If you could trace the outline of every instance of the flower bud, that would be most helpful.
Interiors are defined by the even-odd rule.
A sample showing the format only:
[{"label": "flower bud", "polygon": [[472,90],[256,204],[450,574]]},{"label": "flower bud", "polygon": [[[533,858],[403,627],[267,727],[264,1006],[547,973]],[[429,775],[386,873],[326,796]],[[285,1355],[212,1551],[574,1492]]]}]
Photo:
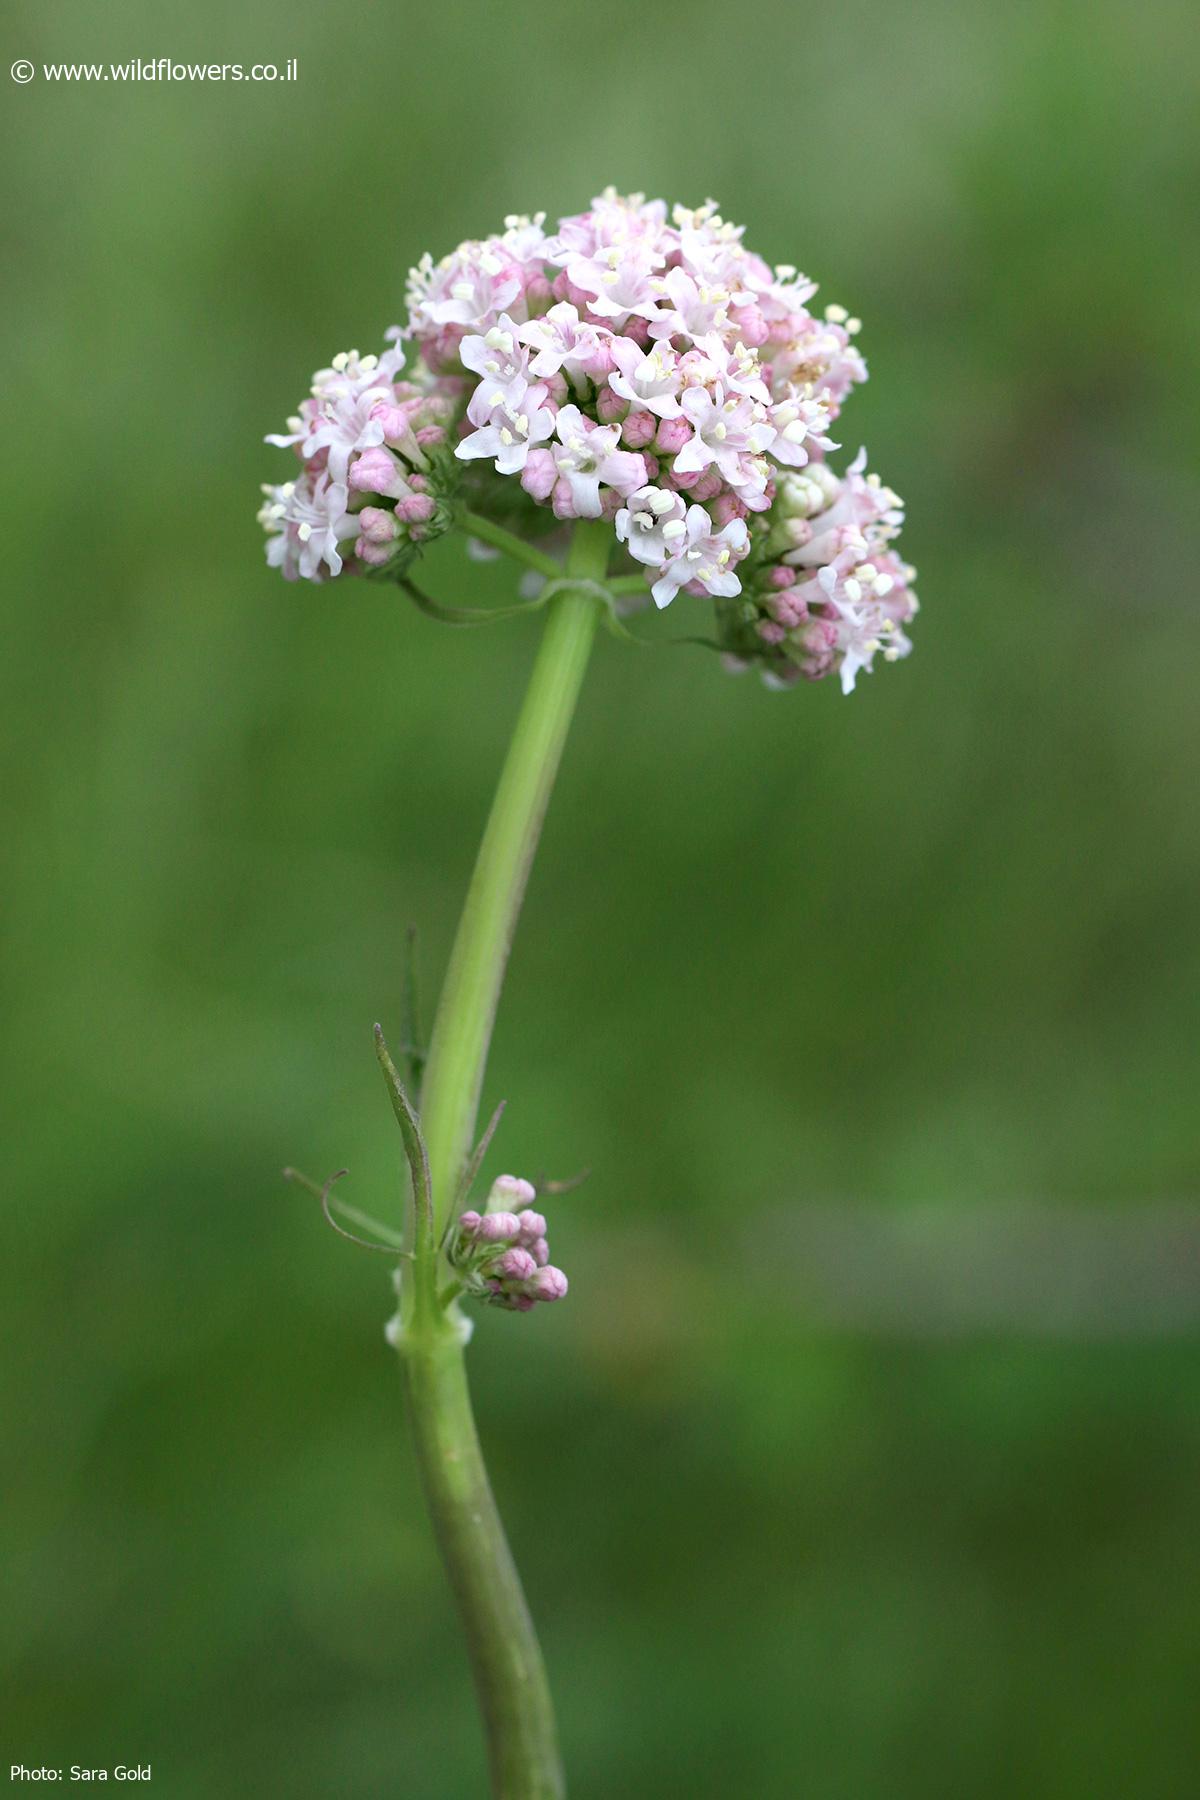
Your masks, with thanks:
[{"label": "flower bud", "polygon": [[348,484],[351,489],[359,492],[380,494],[393,498],[405,496],[409,490],[400,464],[394,456],[381,445],[365,449],[349,465]]},{"label": "flower bud", "polygon": [[608,339],[598,338],[593,350],[583,364],[584,372],[593,382],[600,383],[617,367]]},{"label": "flower bud", "polygon": [[525,1206],[536,1198],[536,1190],[530,1181],[507,1174],[502,1174],[493,1182],[488,1198],[488,1209],[497,1209],[506,1204],[514,1206]]},{"label": "flower bud", "polygon": [[718,495],[713,503],[711,511],[714,524],[719,528],[729,523],[733,518],[746,518],[748,510],[745,503],[730,491],[726,490]]},{"label": "flower bud", "polygon": [[382,400],[372,409],[371,416],[382,426],[385,441],[398,443],[406,440],[410,429],[408,411],[405,406]]},{"label": "flower bud", "polygon": [[398,501],[396,509],[397,516],[408,523],[423,523],[432,518],[436,510],[436,504],[431,495],[420,493],[414,493]]},{"label": "flower bud", "polygon": [[630,412],[626,418],[622,430],[622,440],[631,450],[640,450],[652,442],[656,433],[658,421],[652,413],[643,410]]},{"label": "flower bud", "polygon": [[504,1279],[515,1281],[525,1281],[536,1275],[538,1267],[532,1255],[525,1249],[518,1247],[509,1248],[491,1267],[494,1273]]},{"label": "flower bud", "polygon": [[551,494],[551,506],[555,517],[561,520],[569,520],[577,517],[574,495],[569,482],[564,478],[560,478],[555,481]]},{"label": "flower bud", "polygon": [[529,451],[520,479],[522,486],[536,502],[543,503],[548,500],[557,480],[557,469],[552,452],[543,448],[534,448]]},{"label": "flower bud", "polygon": [[517,1217],[510,1212],[499,1211],[484,1214],[474,1232],[479,1241],[488,1242],[511,1242],[519,1236],[520,1226]]},{"label": "flower bud", "polygon": [[519,1215],[520,1235],[519,1242],[528,1247],[533,1245],[538,1239],[546,1237],[547,1225],[545,1217],[536,1211],[525,1209]]},{"label": "flower bud", "polygon": [[566,1296],[569,1284],[566,1275],[559,1269],[551,1264],[537,1270],[533,1283],[533,1292],[540,1301],[556,1301]]},{"label": "flower bud", "polygon": [[674,456],[691,440],[693,433],[689,421],[683,417],[662,420],[658,426],[655,441],[656,448],[663,456]]},{"label": "flower bud", "polygon": [[629,411],[629,401],[616,393],[607,384],[598,388],[596,395],[596,412],[598,420],[604,425],[623,420]]},{"label": "flower bud", "polygon": [[770,335],[770,328],[760,309],[754,303],[746,306],[732,308],[729,315],[730,323],[734,328],[740,341],[749,348],[756,349],[766,343]]}]

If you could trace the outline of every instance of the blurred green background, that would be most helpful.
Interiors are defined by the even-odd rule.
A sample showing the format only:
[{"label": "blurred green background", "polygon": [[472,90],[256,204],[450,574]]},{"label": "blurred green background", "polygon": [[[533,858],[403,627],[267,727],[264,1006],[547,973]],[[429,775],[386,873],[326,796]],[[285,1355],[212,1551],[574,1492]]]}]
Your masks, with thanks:
[{"label": "blurred green background", "polygon": [[[842,423],[910,504],[905,550],[922,572],[916,656],[842,700],[834,685],[773,696],[696,650],[643,655],[605,638],[596,655],[519,934],[485,1097],[511,1101],[492,1168],[595,1172],[553,1220],[572,1300],[533,1318],[485,1317],[470,1361],[495,1482],[547,1646],[577,1798],[1189,1800],[1200,1790],[1196,1679],[1200,1426],[1197,1048],[1196,174],[1194,18],[1186,5],[726,7],[386,7],[32,7],[11,11],[10,58],[300,60],[296,86],[6,85],[4,793],[4,1763],[149,1763],[164,1795],[453,1799],[482,1791],[481,1756],[461,1649],[415,1488],[384,1323],[387,1266],[336,1241],[278,1168],[350,1169],[346,1197],[395,1216],[399,1151],[370,1048],[374,1017],[397,1029],[404,925],[418,921],[434,991],[536,636],[534,622],[456,636],[376,586],[288,587],[265,570],[254,509],[286,459],[265,446],[322,362],[400,318],[406,265],[523,210],[576,211],[607,181],[694,203],[713,193],[767,257],[795,261],[862,318],[872,379]],[[505,595],[507,578],[440,547],[428,579],[446,599]],[[929,1274],[890,1298],[885,1223]],[[1114,1315],[1088,1273],[1118,1243]],[[1038,1253],[1037,1220],[1067,1220],[1069,1245]],[[1120,1271],[1145,1251],[1156,1269],[1129,1295]]]}]

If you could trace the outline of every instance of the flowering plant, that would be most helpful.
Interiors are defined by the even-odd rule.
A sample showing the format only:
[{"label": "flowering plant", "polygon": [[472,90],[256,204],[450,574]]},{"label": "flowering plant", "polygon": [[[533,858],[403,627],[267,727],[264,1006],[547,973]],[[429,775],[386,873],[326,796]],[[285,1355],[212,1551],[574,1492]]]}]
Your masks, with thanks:
[{"label": "flowering plant", "polygon": [[264,491],[269,561],[288,577],[318,580],[355,571],[407,579],[419,549],[460,521],[497,546],[499,530],[553,553],[574,520],[606,520],[612,529],[610,564],[625,593],[666,607],[680,594],[715,601],[717,639],[731,668],[757,666],[772,686],[839,673],[846,692],[878,653],[893,661],[911,649],[904,628],[916,611],[913,572],[893,549],[904,516],[899,498],[867,470],[862,451],[839,476],[827,460],[843,401],[867,370],[855,343],[860,324],[836,304],[811,312],[814,285],[789,265],[767,266],[709,203],[695,211],[609,192],[547,234],[544,216],[508,218],[500,234],[463,244],[435,264],[428,255],[410,273],[408,323],[391,329],[382,355],[342,354],[315,375],[311,395],[272,444],[294,447],[304,464],[298,477]]},{"label": "flowering plant", "polygon": [[[501,233],[416,265],[409,279],[407,323],[388,332],[380,355],[337,355],[273,444],[292,449],[302,465],[292,480],[266,488],[267,560],[289,578],[320,582],[353,573],[396,582],[426,610],[460,624],[544,606],[546,628],[502,773],[449,964],[427,1055],[411,1007],[403,1082],[377,1026],[377,1049],[410,1168],[409,1225],[397,1234],[306,1179],[339,1231],[356,1222],[397,1262],[399,1307],[387,1335],[400,1354],[422,1481],[468,1641],[485,1723],[494,1793],[519,1800],[565,1792],[543,1660],[492,1496],[472,1415],[462,1355],[471,1330],[464,1300],[524,1313],[567,1295],[568,1277],[550,1263],[546,1219],[533,1203],[565,1187],[499,1176],[480,1212],[467,1204],[500,1113],[472,1148],[492,1025],[530,864],[597,625],[651,605],[712,603],[715,644],[730,669],[756,668],[774,688],[837,673],[849,693],[861,671],[908,654],[914,573],[892,548],[904,516],[898,497],[867,472],[863,451],[838,475],[828,459],[844,399],[867,372],[855,342],[860,325],[837,305],[812,313],[813,285],[789,265],[767,266],[710,202],[692,211],[609,191],[547,233],[544,215],[508,218]],[[523,565],[524,606],[483,612],[440,606],[417,586],[413,568],[426,545],[456,527],[484,554],[504,553]]]}]

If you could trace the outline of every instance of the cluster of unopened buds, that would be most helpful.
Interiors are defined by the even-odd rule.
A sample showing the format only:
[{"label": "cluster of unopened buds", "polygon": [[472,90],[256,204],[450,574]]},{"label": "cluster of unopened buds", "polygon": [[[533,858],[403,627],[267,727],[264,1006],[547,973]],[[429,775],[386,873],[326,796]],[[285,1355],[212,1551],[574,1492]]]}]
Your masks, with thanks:
[{"label": "cluster of unopened buds", "polygon": [[503,1174],[492,1185],[484,1214],[470,1209],[461,1213],[448,1245],[448,1257],[466,1293],[511,1310],[529,1311],[540,1301],[555,1301],[564,1298],[568,1290],[567,1276],[549,1262],[546,1219],[529,1205],[536,1197],[536,1189],[527,1180]]},{"label": "cluster of unopened buds", "polygon": [[[288,576],[318,580],[351,568],[403,575],[418,547],[450,526],[461,504],[531,541],[578,519],[609,519],[614,535],[612,575],[643,574],[654,604],[664,608],[680,593],[715,601],[719,641],[733,669],[756,664],[774,686],[839,671],[846,692],[878,653],[893,661],[912,648],[903,628],[917,609],[912,570],[891,548],[903,518],[901,502],[856,460],[838,477],[826,461],[843,400],[867,372],[854,340],[860,324],[837,305],[810,312],[815,286],[789,265],[770,266],[742,245],[742,229],[721,219],[713,202],[693,210],[608,191],[548,233],[544,216],[510,217],[499,235],[464,243],[438,263],[426,256],[410,274],[408,322],[386,334],[390,347],[378,358],[349,353],[321,372],[287,432],[267,441],[293,447],[304,465],[296,480],[267,490],[268,559]],[[407,380],[402,343],[416,354]]]}]

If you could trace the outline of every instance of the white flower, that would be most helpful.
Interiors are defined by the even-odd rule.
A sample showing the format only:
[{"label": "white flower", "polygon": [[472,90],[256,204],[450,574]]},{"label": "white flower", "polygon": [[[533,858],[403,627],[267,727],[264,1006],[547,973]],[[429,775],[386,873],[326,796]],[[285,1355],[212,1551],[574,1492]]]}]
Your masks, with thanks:
[{"label": "white flower", "polygon": [[741,518],[732,520],[718,532],[714,532],[710,516],[701,505],[688,507],[685,521],[672,520],[664,527],[670,558],[651,590],[656,605],[661,608],[669,604],[683,585],[697,581],[711,596],[732,597],[741,591],[741,584],[732,566],[750,549],[746,524]]},{"label": "white flower", "polygon": [[589,311],[611,321],[615,329],[633,315],[650,321],[657,316],[658,307],[653,278],[655,270],[661,266],[662,258],[640,240],[596,252],[594,256],[572,260],[567,267],[568,280],[589,297]]},{"label": "white flower", "polygon": [[714,463],[721,477],[737,490],[763,491],[767,476],[760,458],[777,433],[763,406],[745,395],[727,396],[719,384],[713,391],[701,386],[685,389],[681,404],[695,434],[676,457],[675,468],[681,473],[698,473]]},{"label": "white flower", "polygon": [[307,474],[280,486],[263,486],[268,497],[258,516],[268,533],[267,560],[270,566],[279,568],[287,579],[319,580],[321,564],[325,562],[331,576],[339,575],[343,566],[338,543],[357,534],[357,521],[347,510],[347,487],[321,474],[314,483]]},{"label": "white flower", "polygon": [[911,642],[890,613],[885,602],[895,583],[890,575],[878,573],[871,563],[856,565],[849,573],[840,572],[835,566],[827,566],[818,572],[819,583],[836,614],[837,648],[841,653],[840,677],[843,694],[853,692],[859,670],[872,671],[874,656],[881,651],[886,661],[893,662],[911,653]]},{"label": "white flower", "polygon": [[496,399],[489,405],[476,393],[468,407],[467,419],[478,428],[456,446],[456,455],[463,460],[491,457],[498,473],[506,475],[519,473],[524,467],[530,448],[550,437],[555,425],[554,415],[543,403],[547,397],[547,388],[541,384],[535,384],[514,395]]},{"label": "white flower", "polygon": [[647,352],[628,337],[613,337],[610,348],[617,369],[609,378],[609,388],[638,408],[647,410],[664,419],[679,417],[682,409],[678,397],[682,382],[679,359],[669,345],[655,345]]},{"label": "white flower", "polygon": [[619,425],[601,426],[584,417],[577,406],[569,405],[559,409],[556,421],[557,442],[551,448],[558,474],[569,483],[575,516],[601,517],[600,484],[604,482],[624,495],[644,481],[645,465],[641,455],[616,449],[621,434]]},{"label": "white flower", "polygon": [[686,522],[687,507],[680,494],[662,490],[652,486],[644,486],[629,496],[628,505],[617,512],[614,522],[618,541],[625,543],[630,553],[636,560],[657,568],[667,562],[671,554],[670,542],[665,535],[666,527]]},{"label": "white flower", "polygon": [[530,320],[519,327],[518,336],[536,352],[530,371],[539,378],[549,377],[563,370],[570,377],[577,378],[591,374],[600,352],[601,343],[609,338],[608,330],[581,322],[576,307],[568,302],[558,302],[542,317]]},{"label": "white flower", "polygon": [[529,352],[519,340],[518,327],[507,314],[503,314],[485,334],[464,337],[458,350],[464,367],[479,375],[481,380],[474,393],[482,408],[489,410],[497,400],[519,400],[529,386],[530,360]]}]

